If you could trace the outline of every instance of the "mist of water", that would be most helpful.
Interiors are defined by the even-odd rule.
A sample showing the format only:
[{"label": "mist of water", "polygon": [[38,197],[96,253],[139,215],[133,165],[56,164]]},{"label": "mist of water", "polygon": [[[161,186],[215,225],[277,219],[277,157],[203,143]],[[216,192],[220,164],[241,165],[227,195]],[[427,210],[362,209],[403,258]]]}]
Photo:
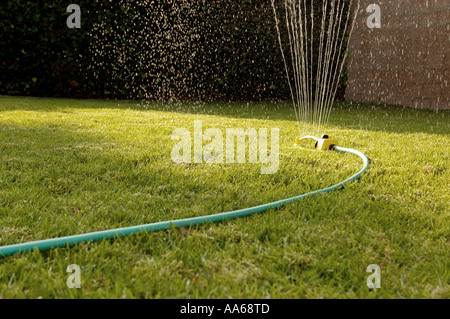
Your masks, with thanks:
[{"label": "mist of water", "polygon": [[346,61],[348,44],[356,19],[356,15],[359,10],[353,8],[354,0],[271,0],[274,14],[277,33],[293,104],[301,135],[322,134],[321,130],[328,122],[344,67]]}]

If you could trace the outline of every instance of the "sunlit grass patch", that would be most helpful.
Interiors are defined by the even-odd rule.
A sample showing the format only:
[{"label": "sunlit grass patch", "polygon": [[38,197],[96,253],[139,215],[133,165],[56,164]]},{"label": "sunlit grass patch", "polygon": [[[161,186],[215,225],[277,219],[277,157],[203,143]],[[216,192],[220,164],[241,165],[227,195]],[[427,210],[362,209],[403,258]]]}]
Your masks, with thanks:
[{"label": "sunlit grass patch", "polygon": [[[450,132],[449,112],[337,103],[326,132],[339,140],[342,146],[358,149],[371,157],[371,167],[360,181],[350,184],[344,190],[310,198],[264,214],[224,223],[151,234],[143,234],[114,241],[83,244],[73,248],[32,253],[0,259],[0,297],[212,297],[252,298],[345,297],[449,297],[449,241],[448,140]],[[358,158],[343,153],[304,151],[292,146],[299,130],[291,105],[283,103],[142,104],[130,101],[97,101],[0,97],[0,245],[221,212],[266,203],[332,185],[355,173],[362,166]],[[275,175],[260,175],[260,164],[174,164],[171,158],[172,131],[180,127],[192,129],[194,120],[202,120],[205,127],[280,128],[280,168]],[[66,285],[66,267],[73,263],[80,265],[82,272],[82,290],[69,290]],[[368,264],[379,264],[382,271],[382,289],[371,292],[366,285]]]}]

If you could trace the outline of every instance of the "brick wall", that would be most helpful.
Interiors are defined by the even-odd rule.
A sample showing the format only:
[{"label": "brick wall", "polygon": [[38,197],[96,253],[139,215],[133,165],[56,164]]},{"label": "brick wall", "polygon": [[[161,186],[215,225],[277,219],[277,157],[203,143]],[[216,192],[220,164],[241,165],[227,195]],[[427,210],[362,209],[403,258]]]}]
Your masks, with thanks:
[{"label": "brick wall", "polygon": [[[348,67],[348,84],[346,92],[346,99],[352,101],[402,105],[420,108],[431,108],[450,109],[450,101],[450,0],[360,0],[360,11],[349,46],[350,50],[350,61]],[[371,13],[367,13],[365,8],[374,3],[379,5],[381,9],[381,28],[370,29],[366,22]]]}]

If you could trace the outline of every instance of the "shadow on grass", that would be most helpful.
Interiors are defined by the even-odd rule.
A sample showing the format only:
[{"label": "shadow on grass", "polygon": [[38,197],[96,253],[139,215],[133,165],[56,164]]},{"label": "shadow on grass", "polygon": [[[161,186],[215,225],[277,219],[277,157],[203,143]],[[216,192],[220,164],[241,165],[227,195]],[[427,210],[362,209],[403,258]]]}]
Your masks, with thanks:
[{"label": "shadow on grass", "polygon": [[[83,100],[51,98],[9,97],[0,96],[0,112],[17,110],[43,112],[69,112],[73,109],[109,109],[164,112],[180,114],[205,115],[244,119],[250,119],[272,121],[287,121],[296,122],[295,112],[291,103],[287,102],[208,102],[204,103],[196,102],[146,102],[127,100]],[[446,135],[450,134],[450,110],[415,109],[401,106],[365,104],[339,101],[335,103],[328,125],[342,129],[361,130],[392,133],[421,133]]]}]

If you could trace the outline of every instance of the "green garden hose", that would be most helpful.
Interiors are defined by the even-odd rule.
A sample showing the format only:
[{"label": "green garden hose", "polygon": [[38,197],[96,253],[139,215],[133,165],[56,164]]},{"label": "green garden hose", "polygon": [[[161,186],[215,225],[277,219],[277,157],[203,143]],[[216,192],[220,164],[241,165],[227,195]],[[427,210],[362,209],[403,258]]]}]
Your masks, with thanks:
[{"label": "green garden hose", "polygon": [[81,243],[92,241],[99,241],[107,239],[113,239],[146,232],[148,233],[171,229],[172,228],[189,227],[204,224],[209,222],[216,223],[237,218],[240,218],[267,211],[267,210],[280,207],[292,202],[298,201],[308,196],[329,192],[340,189],[347,183],[359,179],[369,166],[369,160],[366,155],[356,150],[332,145],[332,150],[353,154],[360,157],[364,161],[364,166],[358,173],[339,183],[329,187],[304,194],[294,197],[254,207],[228,212],[204,216],[147,224],[136,226],[113,229],[70,236],[36,241],[0,247],[0,258],[12,255],[18,253],[32,252],[35,248],[41,251],[49,250],[53,248],[69,247]]}]

